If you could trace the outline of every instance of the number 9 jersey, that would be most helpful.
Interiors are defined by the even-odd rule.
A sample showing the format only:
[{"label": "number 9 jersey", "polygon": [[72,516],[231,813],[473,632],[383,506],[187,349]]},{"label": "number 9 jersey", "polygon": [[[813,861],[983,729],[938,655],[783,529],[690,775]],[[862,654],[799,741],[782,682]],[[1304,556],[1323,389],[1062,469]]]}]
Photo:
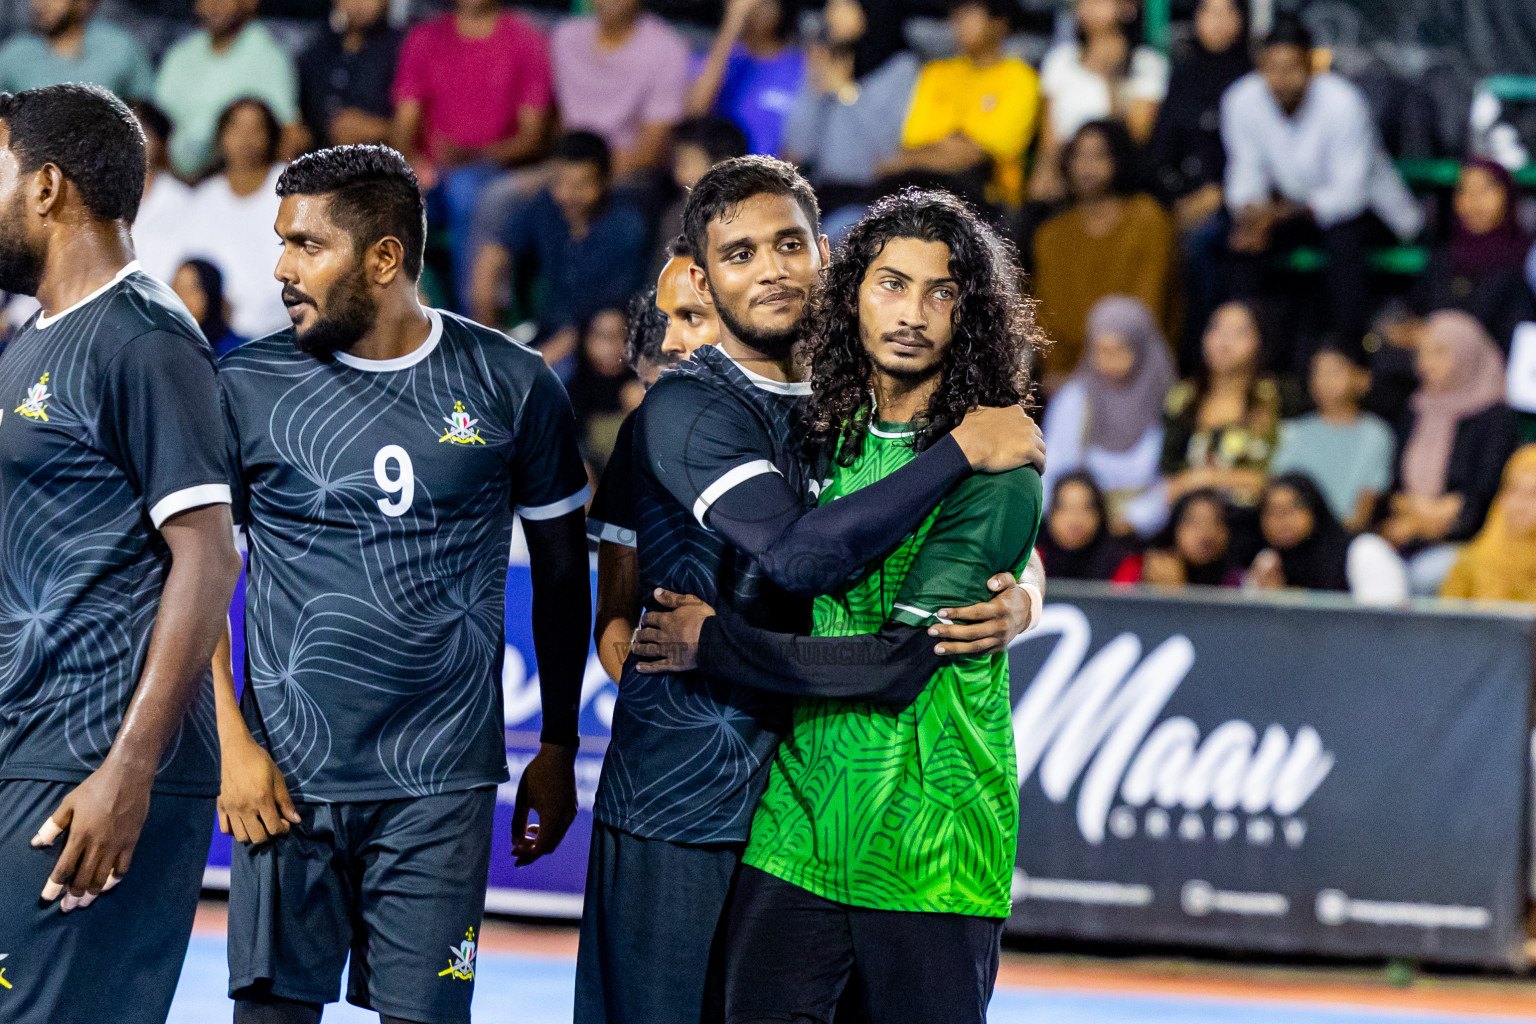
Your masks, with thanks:
[{"label": "number 9 jersey", "polygon": [[431,335],[417,350],[395,360],[366,360],[341,352],[324,361],[298,349],[291,329],[247,343],[223,358],[218,376],[230,438],[235,519],[248,537],[244,717],[254,737],[271,752],[295,799],[334,802],[374,801],[451,792],[506,781],[501,671],[504,648],[505,586],[513,513],[528,519],[551,519],[582,508],[589,495],[570,404],[561,384],[535,351],[450,313],[430,309]]}]

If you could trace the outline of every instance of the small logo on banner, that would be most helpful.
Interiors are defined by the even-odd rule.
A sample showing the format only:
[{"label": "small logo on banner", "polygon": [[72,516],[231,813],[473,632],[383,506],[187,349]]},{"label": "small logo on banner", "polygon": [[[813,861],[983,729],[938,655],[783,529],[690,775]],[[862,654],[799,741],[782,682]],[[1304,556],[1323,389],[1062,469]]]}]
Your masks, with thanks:
[{"label": "small logo on banner", "polygon": [[473,980],[475,973],[476,944],[474,927],[465,931],[465,937],[457,947],[449,947],[451,956],[448,967],[438,973],[439,978],[450,976],[455,979],[468,981]]},{"label": "small logo on banner", "polygon": [[478,420],[469,416],[462,401],[456,401],[452,413],[442,419],[450,426],[439,439],[439,443],[446,441],[456,444],[486,444],[476,428]]},{"label": "small logo on banner", "polygon": [[1308,825],[1296,815],[1332,771],[1336,759],[1313,726],[1301,725],[1293,735],[1276,723],[1262,730],[1245,720],[1228,720],[1203,737],[1195,721],[1181,715],[1158,720],[1195,663],[1195,645],[1184,635],[1171,636],[1143,657],[1142,641],[1134,633],[1121,633],[1088,659],[1091,631],[1087,616],[1076,606],[1059,604],[1045,607],[1040,624],[1026,639],[1056,635],[1056,645],[1015,707],[1014,720],[1020,786],[1038,766],[1040,788],[1053,803],[1062,804],[1077,789],[1077,826],[1087,843],[1100,845],[1106,837],[1229,841],[1241,835],[1251,846],[1269,846],[1278,838],[1295,850],[1304,842]]},{"label": "small logo on banner", "polygon": [[47,422],[46,403],[53,396],[46,387],[51,374],[44,372],[37,383],[28,390],[25,400],[14,411],[27,418]]}]

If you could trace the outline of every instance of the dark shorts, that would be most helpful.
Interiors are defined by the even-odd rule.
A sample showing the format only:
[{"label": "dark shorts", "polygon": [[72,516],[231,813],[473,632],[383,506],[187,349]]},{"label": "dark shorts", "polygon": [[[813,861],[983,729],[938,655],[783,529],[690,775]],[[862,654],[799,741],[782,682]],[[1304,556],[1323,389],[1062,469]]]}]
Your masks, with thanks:
[{"label": "dark shorts", "polygon": [[595,821],[590,852],[576,976],[575,1024],[714,1024],[723,1018],[723,918],[743,848],[740,844],[689,845],[639,838]]},{"label": "dark shorts", "polygon": [[749,866],[741,869],[731,907],[727,943],[727,1021],[731,1024],[766,1022],[821,1024],[848,1017],[836,1012],[840,995],[851,982],[862,991],[863,1015],[872,1024],[983,1024],[997,974],[1003,919],[959,915],[876,910],[835,903]]},{"label": "dark shorts", "polygon": [[484,788],[426,797],[377,802],[297,805],[302,821],[286,835],[255,847],[235,844],[232,858],[229,927],[230,996],[326,1003],[339,999],[341,971],[352,954],[347,1001],[385,1014],[430,1024],[469,1022],[477,945],[484,908],[496,789]]},{"label": "dark shorts", "polygon": [[184,961],[196,909],[215,815],[214,798],[154,794],[129,870],[120,884],[85,908],[64,915],[56,902],[42,905],[39,894],[64,847],[65,836],[46,849],[30,848],[31,839],[76,783],[0,780],[0,921],[0,1020],[8,1024],[164,1024]]}]

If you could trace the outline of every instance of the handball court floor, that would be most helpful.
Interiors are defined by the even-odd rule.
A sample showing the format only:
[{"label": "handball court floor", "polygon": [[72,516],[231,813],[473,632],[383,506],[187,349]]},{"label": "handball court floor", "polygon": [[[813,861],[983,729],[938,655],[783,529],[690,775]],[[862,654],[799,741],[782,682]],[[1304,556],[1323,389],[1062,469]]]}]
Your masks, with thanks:
[{"label": "handball court floor", "polygon": [[[1195,960],[1044,955],[1005,950],[988,1024],[1414,1024],[1506,1024],[1513,1021],[1536,1022],[1536,980],[1438,975],[1421,976],[1405,988],[1389,985],[1381,969],[1238,966]],[[487,918],[481,933],[473,1017],[478,1024],[570,1024],[577,933],[573,926],[521,924]],[[171,1024],[208,1024],[231,1021],[231,1005],[225,995],[225,904],[203,902],[170,1018]],[[325,1024],[372,1024],[378,1017],[342,1002],[326,1009]]]}]

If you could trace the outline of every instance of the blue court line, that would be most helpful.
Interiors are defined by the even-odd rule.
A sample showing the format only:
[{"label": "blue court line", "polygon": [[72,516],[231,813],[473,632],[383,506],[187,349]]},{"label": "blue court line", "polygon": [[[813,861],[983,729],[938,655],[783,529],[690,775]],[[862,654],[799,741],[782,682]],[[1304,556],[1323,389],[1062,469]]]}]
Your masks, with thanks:
[{"label": "blue court line", "polygon": [[[1213,997],[1088,992],[1054,989],[999,988],[990,1007],[989,1024],[1284,1024],[1530,1024],[1535,1018],[1501,1018],[1374,1008],[1245,1001]],[[484,952],[479,958],[472,1013],[477,1024],[571,1024],[575,963],[566,957]],[[227,974],[224,937],[200,934],[193,937],[168,1024],[216,1024],[232,1020],[231,1004],[225,994]],[[377,1024],[377,1015],[342,1002],[326,1007],[324,1024]]]}]

